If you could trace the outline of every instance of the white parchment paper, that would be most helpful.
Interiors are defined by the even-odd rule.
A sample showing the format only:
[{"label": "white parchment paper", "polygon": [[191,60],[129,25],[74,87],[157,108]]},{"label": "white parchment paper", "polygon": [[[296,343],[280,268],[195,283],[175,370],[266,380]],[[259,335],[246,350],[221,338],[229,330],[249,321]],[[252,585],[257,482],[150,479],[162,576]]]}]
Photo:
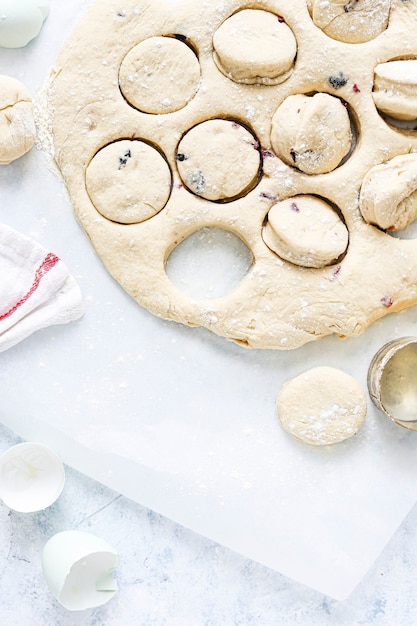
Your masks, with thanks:
[{"label": "white parchment paper", "polygon": [[[282,382],[314,365],[330,365],[344,369],[366,386],[367,367],[374,353],[387,341],[397,336],[417,334],[417,313],[415,307],[376,323],[362,337],[344,341],[331,337],[293,352],[248,351],[200,329],[192,329],[157,319],[134,303],[106,272],[74,217],[62,183],[50,170],[42,152],[34,149],[26,156],[0,170],[0,220],[41,243],[62,258],[83,289],[87,311],[82,321],[41,331],[0,356],[0,420],[24,438],[41,441],[53,447],[65,462],[178,522],[276,570],[337,599],[344,599],[355,587],[417,499],[417,435],[397,427],[370,405],[365,427],[352,439],[334,447],[314,448],[291,439],[277,424],[274,405]],[[86,3],[81,0],[55,0],[40,37],[22,50],[0,50],[0,73],[13,75],[23,81],[34,95],[40,90],[56,54]]]}]

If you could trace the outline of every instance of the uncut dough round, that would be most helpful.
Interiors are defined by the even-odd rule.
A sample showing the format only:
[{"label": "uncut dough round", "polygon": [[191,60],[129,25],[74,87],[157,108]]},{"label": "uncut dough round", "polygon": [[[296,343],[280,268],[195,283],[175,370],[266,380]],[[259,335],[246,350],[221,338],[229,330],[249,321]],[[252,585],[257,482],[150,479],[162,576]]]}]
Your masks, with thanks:
[{"label": "uncut dough round", "polygon": [[379,64],[375,67],[374,80],[373,97],[376,107],[384,113],[398,120],[413,120],[417,119],[417,59],[412,59],[408,60],[397,60]]},{"label": "uncut dough round", "polygon": [[358,432],[365,419],[367,411],[367,400],[365,391],[356,379],[342,371],[333,367],[321,366],[309,370],[285,383],[282,387],[277,400],[277,410],[278,420],[286,431],[297,439],[312,445],[328,445],[338,443],[349,438]]},{"label": "uncut dough round", "polygon": [[325,32],[328,36],[340,41],[348,43],[362,43],[373,39],[385,31],[388,25],[391,4],[391,0],[314,0],[310,3],[312,7],[312,17],[315,24]]},{"label": "uncut dough round", "polygon": [[108,145],[101,149],[94,157],[88,166],[86,172],[86,183],[87,191],[96,210],[108,219],[118,223],[127,224],[139,223],[157,214],[165,205],[170,195],[171,183],[171,174],[167,163],[156,149],[139,140],[121,140]]},{"label": "uncut dough round", "polygon": [[396,231],[404,229],[417,218],[417,154],[405,154],[396,157],[386,163],[371,168],[364,178],[360,196],[360,209],[363,217],[368,223],[373,224],[385,230]]},{"label": "uncut dough round", "polygon": [[22,156],[31,149],[34,144],[36,137],[36,131],[33,113],[32,100],[28,91],[22,83],[16,79],[5,75],[0,75],[0,164],[7,164]]},{"label": "uncut dough round", "polygon": [[324,201],[313,196],[305,195],[286,199],[273,205],[268,214],[268,221],[263,229],[262,236],[264,241],[269,248],[282,258],[297,265],[314,268],[321,268],[335,263],[346,252],[349,240],[349,234],[345,225],[336,212]]},{"label": "uncut dough round", "polygon": [[346,109],[339,99],[326,93],[317,93],[312,96],[298,94],[287,97],[274,114],[272,121],[271,142],[276,154],[287,163],[308,174],[318,174],[327,173],[335,169],[349,152],[352,145],[352,136],[349,116]]},{"label": "uncut dough round", "polygon": [[246,193],[256,184],[260,166],[260,157],[257,140],[242,126],[234,121],[217,119],[204,122],[193,128],[184,136],[179,145],[176,156],[179,173],[184,184],[188,189],[197,195],[211,201],[230,200]]},{"label": "uncut dough round", "polygon": [[0,0],[0,47],[11,48],[19,48],[25,46],[38,35],[49,12],[49,0]]},{"label": "uncut dough round", "polygon": [[258,84],[277,84],[283,82],[291,75],[297,50],[297,44],[293,32],[285,22],[279,20],[277,15],[266,11],[253,9],[245,9],[236,13],[225,21],[215,33],[213,39],[214,52],[213,57],[220,71],[237,83]]},{"label": "uncut dough round", "polygon": [[193,51],[184,43],[172,37],[164,37],[160,36],[147,39],[135,46],[124,58],[120,68],[119,79],[120,88],[127,101],[138,110],[152,114],[162,114],[176,111],[184,107],[194,96],[198,88],[200,77],[200,66],[197,58]]}]

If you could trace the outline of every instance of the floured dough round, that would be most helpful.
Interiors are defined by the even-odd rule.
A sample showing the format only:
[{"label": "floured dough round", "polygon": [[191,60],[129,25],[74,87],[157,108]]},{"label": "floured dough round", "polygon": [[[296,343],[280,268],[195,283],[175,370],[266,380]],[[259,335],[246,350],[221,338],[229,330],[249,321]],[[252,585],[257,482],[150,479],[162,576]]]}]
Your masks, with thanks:
[{"label": "floured dough round", "polygon": [[190,191],[211,201],[230,200],[247,191],[256,183],[260,166],[260,156],[256,139],[241,125],[233,121],[217,119],[204,122],[190,130],[183,138],[178,147],[176,157],[179,173],[184,184]]},{"label": "floured dough round", "polygon": [[124,224],[139,223],[157,214],[165,205],[170,195],[171,181],[171,174],[167,163],[157,150],[144,142],[136,140],[121,140],[108,145],[100,150],[93,158],[86,170],[86,185],[89,196],[94,206],[102,215],[110,220]]},{"label": "floured dough round", "polygon": [[346,109],[339,99],[326,93],[317,93],[312,96],[298,94],[289,96],[279,107],[273,116],[272,123],[271,142],[276,154],[287,163],[308,174],[319,174],[329,172],[337,167],[345,156],[349,153],[352,143],[352,136],[349,116]]},{"label": "floured dough round", "polygon": [[[328,37],[315,25],[304,0],[274,0],[261,6],[275,16],[279,27],[287,25],[298,45],[290,76],[279,84],[240,83],[216,66],[214,42],[223,25],[243,11],[259,11],[261,3],[249,5],[241,0],[214,2],[191,0],[126,0],[118,7],[113,0],[98,0],[81,19],[56,60],[48,91],[55,160],[65,179],[76,215],[109,271],[138,303],[160,317],[207,328],[246,347],[270,349],[292,349],[330,334],[344,337],[360,335],[374,320],[417,303],[417,241],[393,236],[368,223],[361,211],[359,198],[365,177],[373,168],[399,156],[417,152],[417,131],[391,127],[378,113],[372,95],[375,67],[387,59],[408,58],[416,49],[417,3],[393,0],[386,32],[363,45],[350,45]],[[133,50],[155,38],[162,38],[189,50],[199,64],[198,88],[181,109],[157,113],[146,112],[130,102],[121,90],[121,67]],[[219,297],[201,297],[201,290],[191,295],[174,286],[167,273],[167,260],[176,246],[211,227],[232,233],[243,241],[253,261],[244,276]],[[322,267],[300,266],[300,247],[293,233],[288,239],[293,257],[288,261],[264,243],[269,210],[278,203],[302,196],[314,196],[336,211],[349,236],[349,244],[335,264],[332,259],[344,245],[323,254],[325,247],[316,244],[319,231],[327,242],[329,233],[313,219],[310,223],[314,264]],[[130,162],[119,173],[118,164],[126,152],[116,150],[114,165],[103,164],[103,180],[96,179],[98,199],[93,197],[92,167],[101,150],[130,139],[150,146],[162,160],[161,200],[145,199],[155,184],[141,178],[141,168],[130,178]],[[179,72],[168,60],[165,74],[157,54],[149,56],[146,73],[160,77],[151,89],[157,101],[167,98]],[[122,223],[126,195],[151,206],[149,214],[134,214],[133,223]],[[249,52],[255,59],[273,47],[254,44]],[[393,185],[392,206],[402,203],[401,189]],[[234,49],[237,39],[231,34],[226,49]],[[181,68],[189,76],[188,60]],[[389,187],[382,180],[381,195]],[[248,72],[242,57],[242,75]],[[123,179],[123,190],[114,182]],[[115,215],[110,207],[122,208]]]},{"label": "floured dough round", "polygon": [[337,40],[349,43],[360,43],[368,41],[378,36],[387,28],[391,4],[391,0],[313,0],[309,3],[312,7],[313,22],[329,36]]},{"label": "floured dough round", "polygon": [[174,112],[184,107],[194,96],[198,88],[200,77],[200,66],[197,58],[193,51],[183,42],[171,37],[150,37],[130,50],[123,60],[120,68],[119,79],[120,89],[129,104],[141,111],[153,114],[160,114]]},{"label": "floured dough round", "polygon": [[365,391],[355,378],[336,368],[323,366],[310,369],[302,374],[286,382],[282,387],[277,400],[277,412],[279,421],[286,431],[303,442],[314,445],[326,445],[338,443],[356,434],[364,422],[367,411],[367,401]]},{"label": "floured dough round", "polygon": [[0,164],[7,164],[20,157],[30,150],[35,142],[36,134],[31,96],[25,86],[18,80],[9,76],[1,75],[0,78]]},{"label": "floured dough round", "polygon": [[387,162],[373,167],[365,176],[361,190],[360,201],[361,213],[366,221],[385,230],[396,231],[404,229],[417,218],[417,154],[407,154],[398,156]]},{"label": "floured dough round", "polygon": [[288,78],[292,71],[297,50],[297,44],[293,33],[284,20],[275,14],[267,11],[254,9],[244,9],[234,14],[225,21],[214,34],[213,40],[214,54],[214,59],[219,69],[227,76],[237,82],[252,84],[276,84],[282,82]]},{"label": "floured dough round", "polygon": [[417,59],[411,59],[405,60],[390,61],[385,63],[379,64],[375,67],[373,95],[374,101],[378,109],[384,113],[396,119],[403,120],[417,120]]},{"label": "floured dough round", "polygon": [[347,250],[349,236],[347,228],[334,209],[322,200],[313,196],[304,195],[286,199],[273,205],[268,214],[268,220],[263,229],[262,235],[267,246],[282,258],[299,266],[319,268],[335,263]]}]

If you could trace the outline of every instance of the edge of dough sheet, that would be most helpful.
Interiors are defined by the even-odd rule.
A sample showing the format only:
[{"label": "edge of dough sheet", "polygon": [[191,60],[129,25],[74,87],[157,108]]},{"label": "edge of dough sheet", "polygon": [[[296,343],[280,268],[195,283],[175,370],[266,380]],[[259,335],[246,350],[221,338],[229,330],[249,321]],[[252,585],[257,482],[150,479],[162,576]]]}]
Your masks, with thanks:
[{"label": "edge of dough sheet", "polygon": [[[413,1],[393,0],[388,29],[371,41],[361,44],[347,44],[331,39],[312,23],[305,0],[259,0],[250,3],[250,8],[269,10],[284,18],[297,39],[297,58],[289,79],[278,85],[238,85],[220,72],[213,59],[212,35],[227,17],[249,4],[235,0],[219,3],[200,0],[124,0],[123,10],[115,0],[99,0],[82,16],[59,53],[48,83],[48,108],[52,134],[54,158],[67,187],[76,216],[109,272],[138,303],[159,317],[194,326],[202,326],[247,348],[291,349],[333,333],[342,337],[357,336],[381,316],[417,304],[417,240],[398,239],[364,222],[359,209],[359,196],[363,177],[374,166],[401,154],[417,151],[417,133],[390,127],[377,112],[372,96],[374,66],[389,59],[416,55],[417,4]],[[85,184],[86,167],[99,149],[115,140],[135,137],[156,146],[165,157],[172,174],[172,191],[165,208],[153,217],[139,224],[121,224],[105,219],[92,205]],[[210,202],[189,192],[181,183],[175,160],[176,149],[184,133],[202,121],[214,118],[238,120],[252,130],[262,150],[262,176],[255,188],[241,198],[225,203]],[[273,114],[288,95],[324,91],[346,103],[357,133],[356,146],[344,163],[328,174],[309,176],[282,162],[271,150],[271,122]],[[192,46],[200,61],[201,77],[198,92],[183,109],[163,115],[144,114],[127,103],[119,90],[118,73],[123,58],[137,43],[156,35],[178,35]],[[319,269],[298,267],[277,257],[262,241],[262,227],[273,202],[302,194],[314,194],[337,206],[349,231],[349,246],[345,256],[338,264]],[[209,300],[193,300],[176,289],[165,273],[166,260],[174,247],[193,233],[206,226],[227,229],[242,239],[253,255],[253,264],[244,279],[225,297]]]}]

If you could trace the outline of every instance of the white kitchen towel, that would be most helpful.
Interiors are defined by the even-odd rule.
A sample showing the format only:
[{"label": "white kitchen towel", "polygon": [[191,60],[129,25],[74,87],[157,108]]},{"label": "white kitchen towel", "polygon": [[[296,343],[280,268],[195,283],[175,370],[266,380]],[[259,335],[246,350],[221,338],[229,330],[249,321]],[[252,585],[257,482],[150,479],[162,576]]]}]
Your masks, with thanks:
[{"label": "white kitchen towel", "polygon": [[0,352],[10,348],[36,331],[51,325],[68,323],[81,317],[84,312],[83,298],[79,287],[63,262],[55,255],[30,238],[21,234],[4,224],[0,224]]}]

